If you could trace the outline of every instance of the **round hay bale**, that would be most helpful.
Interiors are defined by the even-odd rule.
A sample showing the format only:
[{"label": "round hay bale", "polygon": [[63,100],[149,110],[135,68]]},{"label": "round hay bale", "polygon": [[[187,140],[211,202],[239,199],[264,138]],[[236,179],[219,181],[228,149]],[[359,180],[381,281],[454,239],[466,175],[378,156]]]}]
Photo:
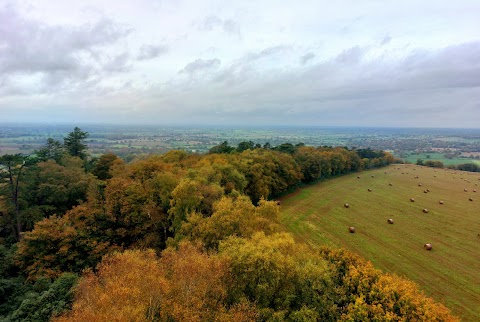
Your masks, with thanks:
[{"label": "round hay bale", "polygon": [[464,192],[468,192],[468,188],[467,190],[465,187]]},{"label": "round hay bale", "polygon": [[423,213],[428,213],[428,209],[424,208],[423,211]]},{"label": "round hay bale", "polygon": [[475,190],[474,188],[473,192],[477,192],[476,188]]},{"label": "round hay bale", "polygon": [[370,176],[373,178],[374,178],[374,175]]},{"label": "round hay bale", "polygon": [[372,192],[372,189],[368,188],[368,191],[371,192]]},{"label": "round hay bale", "polygon": [[405,174],[403,171],[402,174]]},{"label": "round hay bale", "polygon": [[444,203],[445,202],[441,200],[440,199],[439,204],[443,205]]},{"label": "round hay bale", "polygon": [[344,206],[345,208],[349,208],[349,204],[347,203],[345,203]]},{"label": "round hay bale", "polygon": [[426,190],[424,190],[424,193],[428,193],[428,191]]},{"label": "round hay bale", "polygon": [[436,175],[433,176],[436,177]]},{"label": "round hay bale", "polygon": [[432,245],[429,243],[425,244],[424,247],[425,249],[430,251],[431,249],[432,251]]},{"label": "round hay bale", "polygon": [[426,191],[429,192],[431,191],[427,188]]},{"label": "round hay bale", "polygon": [[357,179],[360,179],[360,176],[357,176]]},{"label": "round hay bale", "polygon": [[417,185],[420,187],[423,185],[421,183]]},{"label": "round hay bale", "polygon": [[390,224],[393,224],[393,222],[394,224],[393,219],[389,219],[386,221]]},{"label": "round hay bale", "polygon": [[410,198],[410,201],[413,202],[415,201],[414,198]]},{"label": "round hay bale", "polygon": [[393,186],[393,184],[391,183],[389,183],[389,186]]},{"label": "round hay bale", "polygon": [[473,201],[473,197],[472,199],[470,196],[469,201]]},{"label": "round hay bale", "polygon": [[349,232],[351,233],[355,233],[355,228],[353,227],[349,227]]}]

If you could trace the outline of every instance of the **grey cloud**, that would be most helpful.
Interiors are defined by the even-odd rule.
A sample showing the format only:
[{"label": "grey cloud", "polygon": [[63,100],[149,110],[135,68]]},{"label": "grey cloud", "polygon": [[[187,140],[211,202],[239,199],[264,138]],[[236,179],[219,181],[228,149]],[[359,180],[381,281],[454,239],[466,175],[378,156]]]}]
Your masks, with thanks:
[{"label": "grey cloud", "polygon": [[310,52],[303,55],[300,57],[300,61],[301,65],[304,65],[310,61],[315,58],[315,54]]},{"label": "grey cloud", "polygon": [[253,53],[249,53],[244,59],[248,61],[254,61],[263,58],[279,54],[281,54],[290,49],[291,49],[291,47],[286,45],[279,45],[270,47],[264,49],[259,52]]},{"label": "grey cloud", "polygon": [[199,30],[205,30],[210,31],[219,28],[223,31],[228,33],[235,34],[240,34],[240,28],[238,23],[232,19],[221,19],[219,16],[211,15],[206,17],[202,22],[196,25]]},{"label": "grey cloud", "polygon": [[111,72],[115,73],[120,72],[125,72],[131,69],[130,61],[130,57],[128,53],[123,53],[112,57],[108,57],[103,64],[103,70],[107,72]]},{"label": "grey cloud", "polygon": [[[63,82],[88,82],[97,74],[111,71],[110,59],[106,59],[102,49],[115,43],[128,35],[130,31],[127,27],[118,24],[108,19],[103,19],[91,24],[85,24],[77,26],[64,25],[52,26],[22,17],[12,5],[8,5],[0,9],[0,67],[0,73],[11,79],[23,75],[30,77],[36,74],[46,83],[37,85],[34,89],[47,90],[48,86],[56,84],[61,87]],[[122,63],[119,59],[116,63]]]},{"label": "grey cloud", "polygon": [[196,72],[199,71],[210,69],[218,67],[221,63],[220,59],[216,58],[212,59],[198,59],[187,64],[183,69],[178,72],[182,73],[185,72],[191,74]]},{"label": "grey cloud", "polygon": [[[359,47],[344,52],[342,59],[334,59],[307,65],[307,68],[286,70],[278,69],[267,73],[254,69],[248,68],[248,62],[241,64],[237,62],[218,71],[213,81],[204,82],[193,89],[179,86],[174,90],[163,92],[163,98],[169,104],[174,104],[190,115],[201,117],[221,117],[226,120],[249,120],[253,115],[267,122],[276,123],[288,121],[297,124],[334,124],[340,121],[345,125],[409,126],[441,126],[442,122],[448,122],[442,115],[450,114],[450,126],[473,126],[480,121],[480,115],[477,110],[480,91],[480,61],[475,57],[480,57],[480,42],[445,48],[441,50],[416,52],[405,61],[387,60],[383,57],[370,61],[359,59],[367,52]],[[451,112],[458,110],[460,105],[463,110],[463,115]],[[349,68],[341,68],[346,63],[353,63]],[[464,117],[469,114],[468,120]]]},{"label": "grey cloud", "polygon": [[345,50],[336,57],[335,60],[340,63],[344,63],[347,64],[354,63],[352,64],[358,63],[365,53],[365,49],[362,48],[358,46],[356,46]]},{"label": "grey cloud", "polygon": [[168,52],[168,47],[164,45],[156,45],[158,46],[152,45],[145,45],[145,44],[140,47],[139,53],[137,57],[137,59],[141,61],[144,60],[148,60],[153,59],[159,56]]},{"label": "grey cloud", "polygon": [[385,45],[391,42],[392,38],[393,37],[387,36],[385,36],[381,41],[380,43],[381,45]]}]

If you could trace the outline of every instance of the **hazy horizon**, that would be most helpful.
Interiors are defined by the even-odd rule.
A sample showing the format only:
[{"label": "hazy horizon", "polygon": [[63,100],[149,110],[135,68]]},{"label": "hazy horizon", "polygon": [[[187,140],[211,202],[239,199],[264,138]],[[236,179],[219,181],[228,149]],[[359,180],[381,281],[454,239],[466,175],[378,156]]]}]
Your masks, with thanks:
[{"label": "hazy horizon", "polygon": [[98,124],[147,126],[272,126],[478,129],[480,125],[480,23],[480,2],[468,1],[362,1],[343,0],[333,3],[325,1],[307,1],[294,5],[268,1],[226,3],[222,1],[144,0],[119,2],[111,0],[71,2],[55,0],[0,1],[0,122],[23,124]]}]

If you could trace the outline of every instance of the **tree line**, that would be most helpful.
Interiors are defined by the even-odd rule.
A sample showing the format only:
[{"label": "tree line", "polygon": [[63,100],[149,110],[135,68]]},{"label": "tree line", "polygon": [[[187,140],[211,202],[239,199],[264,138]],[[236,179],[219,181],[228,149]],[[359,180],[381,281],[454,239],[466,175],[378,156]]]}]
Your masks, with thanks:
[{"label": "tree line", "polygon": [[301,185],[356,171],[386,165],[395,161],[390,154],[379,151],[283,144],[278,147],[261,146],[248,142],[232,149],[226,141],[202,155],[176,151],[144,157],[127,164],[115,155],[106,154],[97,159],[88,158],[85,139],[89,134],[76,128],[62,144],[49,140],[35,157],[5,156],[0,159],[2,170],[1,202],[0,293],[6,296],[0,304],[0,321],[46,321],[54,315],[56,321],[100,321],[123,320],[148,321],[329,321],[374,320],[386,316],[399,320],[421,319],[433,321],[455,320],[444,307],[425,297],[414,284],[396,276],[385,275],[351,253],[324,248],[320,253],[311,251],[284,232],[279,222],[279,206],[274,199]]},{"label": "tree line", "polygon": [[418,165],[436,168],[442,168],[440,169],[447,168],[452,170],[456,170],[472,172],[480,172],[480,166],[474,163],[469,163],[454,165],[449,165],[446,167],[443,162],[435,160],[428,160],[424,161],[423,159],[418,159],[416,162],[417,166]]}]

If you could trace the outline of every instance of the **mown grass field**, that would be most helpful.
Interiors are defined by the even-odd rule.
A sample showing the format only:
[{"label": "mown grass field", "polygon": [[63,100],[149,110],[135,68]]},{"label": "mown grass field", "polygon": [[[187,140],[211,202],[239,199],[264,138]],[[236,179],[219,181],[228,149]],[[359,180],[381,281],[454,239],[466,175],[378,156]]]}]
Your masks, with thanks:
[{"label": "mown grass field", "polygon": [[[480,321],[480,174],[407,165],[393,165],[385,168],[351,174],[309,186],[283,198],[281,208],[283,223],[296,237],[314,248],[324,244],[343,247],[359,254],[384,271],[404,276],[418,283],[426,294],[443,303],[465,321]],[[430,251],[424,250],[424,243],[431,243],[434,248]],[[357,231],[353,234],[348,232],[349,226],[354,226]],[[394,219],[394,224],[386,223],[389,218]],[[424,208],[428,208],[428,213],[422,213]],[[349,204],[349,208],[344,207],[345,202]],[[427,188],[430,192],[424,193]]]}]

